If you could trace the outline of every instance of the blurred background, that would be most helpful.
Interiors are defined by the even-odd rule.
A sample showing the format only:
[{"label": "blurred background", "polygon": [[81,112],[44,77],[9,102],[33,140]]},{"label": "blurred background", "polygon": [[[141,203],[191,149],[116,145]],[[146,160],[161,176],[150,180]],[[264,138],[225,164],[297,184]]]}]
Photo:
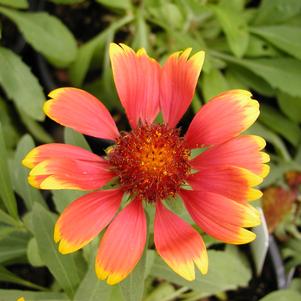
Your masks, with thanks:
[{"label": "blurred background", "polygon": [[[0,198],[0,301],[14,301],[23,295],[26,301],[34,300],[169,301],[175,300],[192,301],[237,300],[258,301],[301,300],[301,130],[301,0],[295,0],[102,0],[0,0]],[[46,118],[41,108],[50,90],[63,86],[80,87],[94,94],[107,106],[121,130],[127,130],[129,127],[115,90],[108,54],[109,43],[113,41],[124,43],[136,49],[144,47],[150,55],[163,63],[171,52],[191,47],[193,51],[206,50],[206,59],[191,107],[179,124],[184,132],[194,114],[212,97],[225,90],[238,88],[250,90],[261,105],[261,114],[258,121],[248,132],[264,137],[267,142],[267,151],[271,157],[271,173],[261,187],[264,193],[257,205],[262,208],[266,223],[256,229],[258,239],[250,245],[242,247],[226,246],[204,235],[209,251],[210,272],[205,276],[198,275],[195,282],[187,282],[171,271],[157,256],[151,246],[130,277],[119,285],[112,287],[96,279],[93,263],[98,241],[94,241],[82,251],[66,256],[59,254],[53,240],[53,225],[59,213],[81,193],[73,191],[38,191],[27,184],[27,170],[20,164],[25,154],[36,145],[52,142],[64,142],[80,146],[102,155],[107,142],[83,136],[69,129],[64,129]],[[183,208],[175,202],[169,206],[186,219]]]}]

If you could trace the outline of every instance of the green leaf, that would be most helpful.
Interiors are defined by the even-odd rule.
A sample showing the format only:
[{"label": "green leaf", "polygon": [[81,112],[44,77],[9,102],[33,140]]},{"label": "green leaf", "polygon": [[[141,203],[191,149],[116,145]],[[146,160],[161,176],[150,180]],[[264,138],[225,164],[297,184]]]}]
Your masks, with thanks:
[{"label": "green leaf", "polygon": [[293,59],[287,58],[274,58],[272,59],[244,60],[241,64],[259,76],[265,79],[272,87],[277,88],[293,96],[301,96],[301,87],[300,83],[301,77],[301,61]]},{"label": "green leaf", "polygon": [[28,1],[26,0],[0,0],[0,4],[2,5],[6,5],[14,8],[25,9],[29,7]]},{"label": "green leaf", "polygon": [[268,41],[280,49],[301,60],[301,28],[291,26],[283,25],[277,25],[279,26],[274,26],[256,27],[251,29],[251,32],[256,34],[260,36]]},{"label": "green leaf", "polygon": [[301,97],[293,97],[287,94],[281,92],[277,94],[277,97],[278,103],[283,113],[287,116],[292,120],[296,122],[301,122]]},{"label": "green leaf", "polygon": [[42,290],[40,289],[44,290],[44,288],[29,281],[23,279],[14,274],[1,265],[0,267],[0,281],[1,281],[18,284],[24,286],[35,289]]},{"label": "green leaf", "polygon": [[130,8],[131,8],[131,1],[129,0],[97,0],[95,1],[110,8],[117,9],[122,9],[126,10]]},{"label": "green leaf", "polygon": [[254,20],[254,24],[258,25],[271,24],[275,24],[284,22],[300,13],[301,9],[301,2],[298,0],[262,0],[259,7],[257,15]]},{"label": "green leaf", "polygon": [[1,67],[0,72],[0,83],[7,96],[15,102],[16,106],[20,108],[27,114],[36,120],[43,120],[45,116],[42,110],[42,106],[45,99],[42,89],[37,79],[31,72],[28,66],[23,63],[20,57],[15,54],[10,50],[5,48],[0,47],[0,63]]},{"label": "green leaf", "polygon": [[1,7],[0,8],[0,12],[15,22],[21,32],[26,40],[34,49],[42,54],[53,64],[58,67],[66,67],[75,59],[77,50],[76,42],[72,34],[64,24],[59,19],[44,12],[37,12],[33,13],[27,12],[22,12]]},{"label": "green leaf", "polygon": [[18,258],[21,258],[26,256],[27,245],[30,237],[28,233],[19,231],[16,231],[12,233],[7,237],[1,240],[0,249],[0,263],[4,262]]},{"label": "green leaf", "polygon": [[143,47],[147,50],[149,49],[149,28],[144,18],[144,13],[143,8],[139,8],[136,15],[135,26],[135,33],[134,38],[132,44],[133,49],[137,49]]},{"label": "green leaf", "polygon": [[14,149],[17,142],[19,138],[19,134],[18,131],[13,122],[13,117],[6,101],[4,101],[0,96],[0,121],[2,125],[3,129],[4,138],[6,142],[6,145],[8,149]]},{"label": "green leaf", "polygon": [[138,264],[137,264],[135,268],[125,280],[120,283],[121,291],[125,301],[138,301],[142,300],[144,289],[145,270],[146,262],[146,258],[147,250],[145,249],[144,253]]},{"label": "green leaf", "polygon": [[222,58],[231,63],[233,63],[248,69],[260,77],[266,80],[272,87],[277,88],[286,93],[293,96],[301,96],[301,87],[300,83],[301,77],[301,61],[291,58],[282,57],[276,58],[258,59],[254,60],[246,59],[238,59],[222,53],[211,51],[211,53],[220,58]]},{"label": "green leaf", "polygon": [[173,285],[166,282],[164,282],[157,285],[145,299],[142,300],[147,301],[154,301],[171,300],[168,297],[173,295],[174,294],[176,290]]},{"label": "green leaf", "polygon": [[41,142],[45,143],[49,143],[53,142],[53,139],[40,124],[33,119],[25,113],[22,110],[18,109],[20,118],[23,123],[27,129],[32,135],[35,139]]},{"label": "green leaf", "polygon": [[75,296],[73,300],[76,301],[84,301],[82,300],[89,301],[106,301],[110,300],[110,298],[112,290],[112,286],[108,285],[105,281],[102,281],[98,279],[95,273],[94,264],[94,262],[92,263],[85,276],[79,286],[76,292]]},{"label": "green leaf", "polygon": [[33,223],[33,232],[38,244],[39,253],[41,258],[59,284],[65,291],[69,296],[73,296],[75,292],[75,288],[80,281],[80,277],[78,273],[74,254],[67,255],[63,255],[58,252],[57,247],[53,239],[54,219],[53,215],[44,208],[39,204],[35,203],[33,207],[33,215],[32,219]]},{"label": "green leaf", "polygon": [[56,292],[37,292],[21,290],[4,289],[0,289],[0,295],[1,301],[16,301],[19,297],[24,297],[26,301],[67,301],[69,300],[65,294]]},{"label": "green leaf", "polygon": [[86,1],[84,0],[48,0],[56,4],[69,5],[77,4]]},{"label": "green leaf", "polygon": [[275,132],[280,134],[283,137],[289,141],[292,145],[297,146],[301,140],[301,133],[300,129],[297,124],[290,120],[286,118],[282,115],[276,110],[270,106],[264,105],[262,103],[261,108],[261,113],[259,119],[264,124]]},{"label": "green leaf", "polygon": [[8,212],[13,218],[18,219],[18,215],[16,199],[14,193],[12,186],[9,170],[8,161],[8,156],[5,143],[2,127],[1,122],[0,125],[0,197]]},{"label": "green leaf", "polygon": [[301,294],[300,294],[296,291],[291,290],[287,289],[282,289],[284,290],[281,290],[270,293],[264,297],[259,300],[260,301],[300,301],[301,299]]},{"label": "green leaf", "polygon": [[25,203],[27,210],[31,210],[34,202],[38,202],[43,205],[44,201],[42,196],[39,190],[34,188],[29,185],[27,178],[29,173],[28,169],[22,166],[22,161],[27,153],[35,147],[33,139],[27,134],[22,137],[19,142],[15,153],[14,164],[14,184],[16,192],[21,196]]},{"label": "green leaf", "polygon": [[64,128],[64,142],[67,144],[75,145],[85,149],[89,151],[91,151],[91,149],[84,136],[70,128]]},{"label": "green leaf", "polygon": [[275,95],[275,90],[264,80],[263,79],[247,69],[239,66],[231,65],[230,64],[227,71],[234,77],[249,89],[255,90],[256,91],[265,96],[271,97]]},{"label": "green leaf", "polygon": [[[289,153],[284,143],[280,137],[272,131],[257,121],[251,128],[247,130],[246,134],[252,134],[256,135],[261,136],[275,147],[276,152],[286,161],[291,161],[291,158]],[[266,179],[265,182],[263,183],[266,183]]]},{"label": "green leaf", "polygon": [[208,250],[209,260],[209,270],[207,275],[201,276],[198,272],[196,275],[196,280],[191,282],[185,280],[174,272],[157,256],[156,260],[151,271],[151,275],[156,277],[161,278],[181,286],[185,286],[201,293],[200,298],[212,295],[226,290],[235,289],[241,286],[246,286],[251,278],[251,271],[249,267],[246,267],[240,256],[235,255],[222,251]]},{"label": "green leaf", "polygon": [[0,222],[8,225],[16,226],[20,226],[20,225],[19,221],[18,221],[10,216],[10,215],[1,209],[0,210]]},{"label": "green leaf", "polygon": [[210,100],[213,97],[224,91],[229,89],[228,83],[227,82],[221,71],[217,69],[211,69],[210,72],[204,73],[202,79],[202,90],[203,96],[206,102]]},{"label": "green leaf", "polygon": [[246,57],[256,58],[261,57],[274,57],[279,56],[279,51],[278,51],[269,43],[263,39],[254,35],[251,35],[249,40],[249,44],[245,54]]},{"label": "green leaf", "polygon": [[75,86],[81,86],[84,80],[90,66],[93,57],[96,52],[99,54],[105,45],[108,35],[115,31],[119,28],[124,26],[128,23],[133,20],[133,16],[125,16],[125,17],[113,22],[108,28],[96,36],[88,42],[82,45],[79,49],[75,60],[70,67],[69,72],[70,77],[72,82]]},{"label": "green leaf", "polygon": [[248,46],[249,39],[249,35],[245,18],[239,11],[231,9],[231,7],[223,6],[213,6],[213,10],[225,34],[230,48],[236,57],[242,57],[246,51]]},{"label": "green leaf", "polygon": [[55,204],[55,208],[56,208],[58,212],[62,212],[69,204],[78,198],[86,193],[86,192],[74,190],[53,190],[52,192],[53,196],[53,200]]},{"label": "green leaf", "polygon": [[254,262],[257,275],[260,276],[262,272],[263,266],[265,261],[269,246],[269,233],[266,222],[264,214],[262,208],[257,208],[260,214],[261,224],[253,229],[254,233],[256,234],[256,238],[255,240],[251,242],[250,246],[253,257]]},{"label": "green leaf", "polygon": [[27,248],[27,257],[30,264],[35,267],[40,267],[45,265],[42,260],[39,253],[37,241],[35,238],[31,238],[28,243]]}]

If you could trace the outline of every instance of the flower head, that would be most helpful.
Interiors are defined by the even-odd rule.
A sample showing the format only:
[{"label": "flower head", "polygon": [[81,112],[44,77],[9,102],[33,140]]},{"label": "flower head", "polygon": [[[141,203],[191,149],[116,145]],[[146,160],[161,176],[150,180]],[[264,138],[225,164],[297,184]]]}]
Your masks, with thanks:
[{"label": "flower head", "polygon": [[[33,149],[23,160],[24,165],[30,168],[29,182],[35,187],[43,189],[75,189],[92,191],[79,198],[66,208],[56,223],[54,237],[61,253],[70,253],[83,247],[107,227],[101,240],[96,259],[96,273],[100,279],[106,279],[109,284],[119,283],[132,271],[142,255],[146,243],[147,229],[144,205],[146,201],[156,207],[154,226],[154,243],[159,254],[172,269],[187,280],[193,280],[195,276],[194,264],[204,275],[207,271],[208,263],[206,247],[199,233],[189,224],[167,208],[163,200],[170,199],[177,201],[175,197],[179,196],[196,224],[203,230],[217,239],[229,243],[238,244],[247,243],[255,239],[255,234],[245,228],[256,226],[260,223],[259,213],[247,202],[261,197],[261,192],[253,187],[259,184],[268,172],[268,155],[262,151],[266,142],[258,136],[240,134],[255,122],[259,114],[259,104],[251,97],[251,93],[243,90],[233,90],[222,93],[201,108],[192,121],[184,137],[176,126],[191,102],[204,58],[202,51],[190,56],[191,48],[172,54],[162,67],[142,49],[136,53],[125,45],[111,44],[110,55],[116,88],[132,129],[130,132],[119,132],[111,115],[99,100],[83,90],[72,88],[61,88],[51,92],[44,108],[47,115],[57,122],[87,135],[113,140],[115,144],[108,149],[104,158],[75,146],[60,144],[46,144]],[[118,213],[122,198],[125,193],[129,194],[131,201]],[[114,178],[117,184],[114,188],[107,190],[100,189]],[[192,159],[191,152],[195,148],[205,148],[202,153]],[[161,111],[164,120],[162,125],[153,121]]]}]

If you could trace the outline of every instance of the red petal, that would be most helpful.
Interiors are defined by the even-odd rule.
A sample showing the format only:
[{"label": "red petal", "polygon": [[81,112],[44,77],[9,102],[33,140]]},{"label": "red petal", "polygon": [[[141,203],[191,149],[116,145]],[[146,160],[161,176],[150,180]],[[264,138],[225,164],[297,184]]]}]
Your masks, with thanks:
[{"label": "red petal", "polygon": [[247,243],[255,239],[256,235],[253,233],[243,228],[244,227],[250,227],[260,225],[260,217],[258,211],[250,205],[236,202],[217,194],[203,191],[194,191],[182,190],[180,194],[190,215],[199,227],[210,235],[219,240],[226,242],[226,243],[239,244]]},{"label": "red petal", "polygon": [[113,42],[110,46],[110,55],[112,66],[114,79],[118,94],[122,104],[125,109],[128,119],[133,129],[138,124],[139,120],[143,123],[152,123],[159,111],[159,87],[160,65],[153,59],[148,56],[144,49],[141,49],[136,53],[129,47],[123,44],[118,45]]},{"label": "red petal", "polygon": [[55,225],[54,240],[59,243],[59,251],[64,254],[73,252],[81,248],[87,244],[99,234],[110,222],[119,208],[123,193],[119,190],[106,190],[104,191],[99,191],[90,193],[83,196],[74,201],[65,209]]},{"label": "red petal", "polygon": [[252,172],[262,177],[264,177],[268,174],[269,170],[268,166],[262,163],[269,162],[269,156],[265,153],[259,151],[265,147],[265,141],[261,137],[249,135],[250,136],[241,136],[230,140],[220,145],[213,146],[192,160],[191,163],[192,167],[196,169],[209,168],[213,168],[226,165],[231,165],[241,167],[247,169]]},{"label": "red petal", "polygon": [[31,171],[29,175],[29,181],[35,187],[43,189],[67,189],[90,190],[98,189],[108,182],[113,178],[114,174],[109,170],[110,166],[106,161],[102,159],[97,161],[86,161],[58,158],[54,158],[45,160],[36,165]]},{"label": "red petal", "polygon": [[53,91],[49,94],[50,100],[46,101],[44,107],[45,114],[58,123],[64,126],[70,127],[79,132],[88,135],[100,138],[115,140],[119,135],[119,133],[115,123],[109,112],[99,100],[89,93],[83,90],[75,88],[60,88]]},{"label": "red petal", "polygon": [[120,212],[110,225],[104,235],[101,241],[96,259],[96,272],[98,277],[103,280],[106,280],[108,284],[115,284],[123,280],[135,267],[142,255],[145,246],[146,238],[146,219],[141,199],[135,199]]},{"label": "red petal", "polygon": [[208,265],[208,260],[206,247],[201,237],[195,229],[194,229],[187,223],[167,209],[158,201],[156,208],[156,212],[154,224],[154,240],[157,251],[164,260],[174,271],[187,280],[191,281],[195,279],[195,276],[194,263],[204,275],[207,273]]},{"label": "red petal", "polygon": [[220,144],[238,135],[243,131],[250,127],[256,120],[259,114],[259,103],[250,97],[253,95],[249,92],[244,90],[232,90],[223,93],[214,98],[200,109],[192,121],[185,136],[185,138],[191,148],[193,148]]},{"label": "red petal", "polygon": [[175,127],[178,122],[186,111],[192,100],[198,79],[204,60],[204,52],[202,51],[198,52],[189,59],[188,60],[191,49],[187,49],[182,52],[176,52],[169,57],[163,68],[160,83],[160,104],[165,123],[169,124],[171,127]]},{"label": "red petal", "polygon": [[22,161],[23,165],[29,168],[32,168],[41,162],[48,159],[59,158],[66,158],[74,160],[95,161],[103,162],[103,160],[98,156],[86,150],[76,146],[64,144],[56,143],[50,143],[52,144],[47,144],[39,146],[31,150]]},{"label": "red petal", "polygon": [[236,201],[243,202],[260,198],[263,194],[258,190],[251,188],[258,185],[262,182],[262,178],[245,169],[233,166],[217,166],[219,167],[201,169],[199,172],[191,175],[188,180],[189,184],[192,186],[193,190],[202,190],[219,194],[229,198]]}]

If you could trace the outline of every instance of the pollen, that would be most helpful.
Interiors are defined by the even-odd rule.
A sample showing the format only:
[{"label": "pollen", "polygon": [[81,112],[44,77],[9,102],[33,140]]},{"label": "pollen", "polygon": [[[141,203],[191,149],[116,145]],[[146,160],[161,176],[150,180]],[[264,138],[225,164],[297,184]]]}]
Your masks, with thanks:
[{"label": "pollen", "polygon": [[121,188],[132,195],[137,196],[149,202],[154,202],[175,196],[181,185],[184,184],[190,172],[189,158],[190,150],[185,147],[184,141],[179,135],[179,130],[169,128],[165,125],[152,124],[140,126],[136,128],[131,132],[122,134],[117,140],[116,144],[112,147],[108,153],[108,159],[113,169],[113,172],[119,177]]}]

